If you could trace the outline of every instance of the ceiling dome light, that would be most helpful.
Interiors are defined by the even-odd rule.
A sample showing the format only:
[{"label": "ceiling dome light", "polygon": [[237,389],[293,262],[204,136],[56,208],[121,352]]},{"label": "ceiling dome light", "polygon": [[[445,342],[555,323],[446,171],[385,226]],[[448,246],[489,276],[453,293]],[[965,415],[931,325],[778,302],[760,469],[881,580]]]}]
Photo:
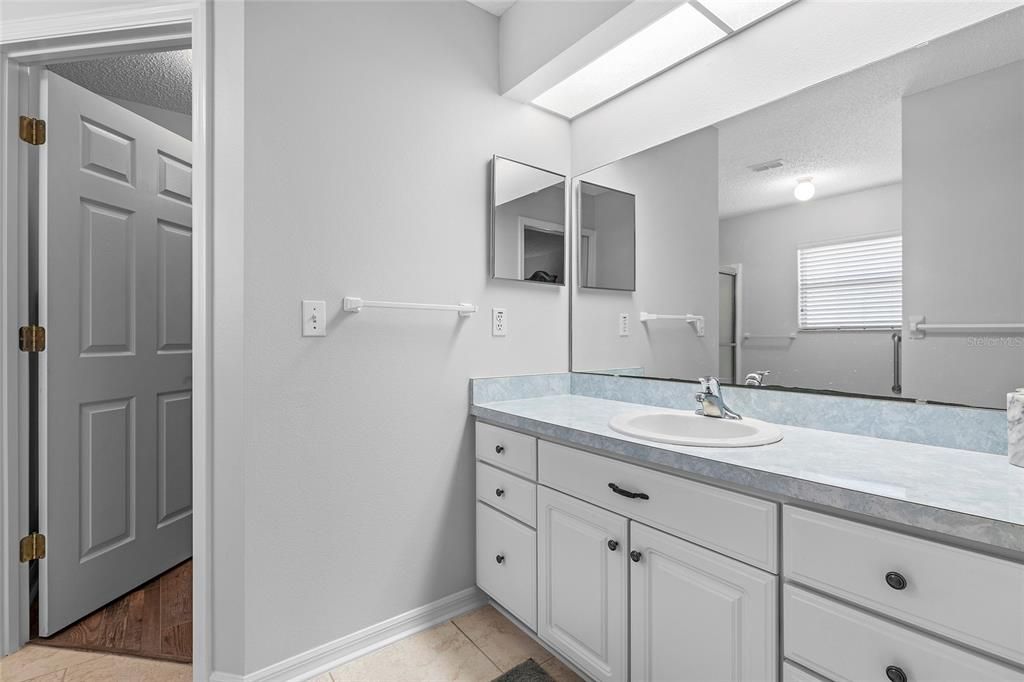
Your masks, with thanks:
[{"label": "ceiling dome light", "polygon": [[797,200],[802,201],[807,201],[814,197],[815,193],[815,186],[813,183],[812,178],[804,178],[799,180],[794,190],[794,195]]}]

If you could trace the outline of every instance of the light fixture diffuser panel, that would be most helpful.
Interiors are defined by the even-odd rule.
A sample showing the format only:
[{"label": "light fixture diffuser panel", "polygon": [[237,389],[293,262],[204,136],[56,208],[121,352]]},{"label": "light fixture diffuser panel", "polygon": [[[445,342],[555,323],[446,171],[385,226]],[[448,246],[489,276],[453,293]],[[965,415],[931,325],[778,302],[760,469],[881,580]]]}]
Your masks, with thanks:
[{"label": "light fixture diffuser panel", "polygon": [[685,4],[635,34],[533,100],[536,105],[571,118],[617,95],[627,89],[673,66],[725,36],[725,32],[691,5]]},{"label": "light fixture diffuser panel", "polygon": [[700,4],[734,30],[742,28],[776,10],[790,3],[793,0],[699,0]]}]

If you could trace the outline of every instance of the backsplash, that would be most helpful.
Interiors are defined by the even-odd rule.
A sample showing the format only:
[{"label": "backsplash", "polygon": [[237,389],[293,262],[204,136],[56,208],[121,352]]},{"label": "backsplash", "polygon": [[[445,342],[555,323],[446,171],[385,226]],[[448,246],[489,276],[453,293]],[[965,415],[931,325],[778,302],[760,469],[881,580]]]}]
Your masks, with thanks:
[{"label": "backsplash", "polygon": [[[1007,455],[1007,418],[1006,411],[864,398],[772,390],[768,388],[751,388],[723,386],[722,393],[727,404],[741,414],[773,423],[908,442]],[[676,409],[694,409],[697,383],[579,373],[566,373],[472,380],[473,402],[477,404],[550,395],[573,394]]]}]

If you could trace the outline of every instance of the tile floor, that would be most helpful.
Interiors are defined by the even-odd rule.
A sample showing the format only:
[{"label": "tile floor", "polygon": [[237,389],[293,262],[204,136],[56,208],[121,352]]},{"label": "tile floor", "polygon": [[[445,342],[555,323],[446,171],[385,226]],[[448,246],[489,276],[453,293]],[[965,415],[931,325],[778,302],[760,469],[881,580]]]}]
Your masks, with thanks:
[{"label": "tile floor", "polygon": [[[580,678],[545,649],[492,607],[486,606],[375,651],[316,678],[314,682],[487,682],[529,658],[538,662],[556,682],[582,682]],[[104,682],[113,680],[128,682],[189,682],[192,678],[190,665],[108,654],[29,645],[16,653],[0,660],[0,679],[4,682]]]},{"label": "tile floor", "polygon": [[318,677],[314,682],[425,682],[446,681],[487,682],[532,657],[557,682],[582,682],[580,678],[537,642],[528,636],[491,606],[486,606],[394,643]]},{"label": "tile floor", "polygon": [[111,682],[192,682],[191,665],[117,655],[36,645],[30,644],[10,656],[0,659],[0,679],[4,682]]}]

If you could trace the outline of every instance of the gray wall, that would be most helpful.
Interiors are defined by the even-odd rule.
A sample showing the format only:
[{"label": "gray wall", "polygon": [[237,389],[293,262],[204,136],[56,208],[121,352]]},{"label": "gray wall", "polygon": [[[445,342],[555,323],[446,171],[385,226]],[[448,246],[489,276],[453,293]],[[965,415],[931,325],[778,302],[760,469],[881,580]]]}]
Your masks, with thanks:
[{"label": "gray wall", "polygon": [[[925,315],[933,323],[1024,322],[1024,62],[1019,62],[904,98],[903,129],[904,316]],[[1024,384],[1024,336],[959,334],[944,336],[930,333],[926,339],[905,342],[904,386],[906,395],[947,401],[1005,408],[1005,393]]]},{"label": "gray wall", "polygon": [[737,334],[741,341],[741,372],[770,369],[769,384],[845,391],[878,395],[892,395],[892,351],[891,332],[881,331],[810,332],[798,334],[797,339],[752,339],[742,343],[743,334],[784,336],[798,330],[797,250],[801,247],[834,240],[853,239],[884,233],[899,232],[901,223],[901,187],[897,184],[791,205],[722,220],[720,224],[720,264],[742,266],[742,321]]},{"label": "gray wall", "polygon": [[[261,2],[246,4],[246,106],[245,347],[245,669],[250,672],[474,585],[474,441],[467,409],[469,377],[567,370],[567,289],[488,279],[489,162],[494,153],[567,174],[569,157],[567,121],[498,95],[498,19],[466,2]],[[384,299],[478,304],[482,312],[463,321],[454,314],[393,310],[339,311],[344,295]],[[329,318],[327,338],[300,338],[299,307],[302,298],[326,298]],[[315,144],[296,144],[287,121],[298,105],[305,120],[322,121]],[[506,338],[490,337],[490,307],[507,307],[510,332]]]},{"label": "gray wall", "polygon": [[[648,376],[693,377],[718,371],[718,309],[717,290],[718,250],[717,129],[707,128],[584,174],[580,179],[636,194],[637,292],[575,290],[573,317],[573,366],[579,371],[642,366]],[[706,337],[697,337],[690,325],[680,321],[657,321],[643,325],[639,320],[640,311],[670,314],[692,313],[706,316],[707,323]],[[623,311],[631,314],[631,336],[618,337],[618,315]]]}]

